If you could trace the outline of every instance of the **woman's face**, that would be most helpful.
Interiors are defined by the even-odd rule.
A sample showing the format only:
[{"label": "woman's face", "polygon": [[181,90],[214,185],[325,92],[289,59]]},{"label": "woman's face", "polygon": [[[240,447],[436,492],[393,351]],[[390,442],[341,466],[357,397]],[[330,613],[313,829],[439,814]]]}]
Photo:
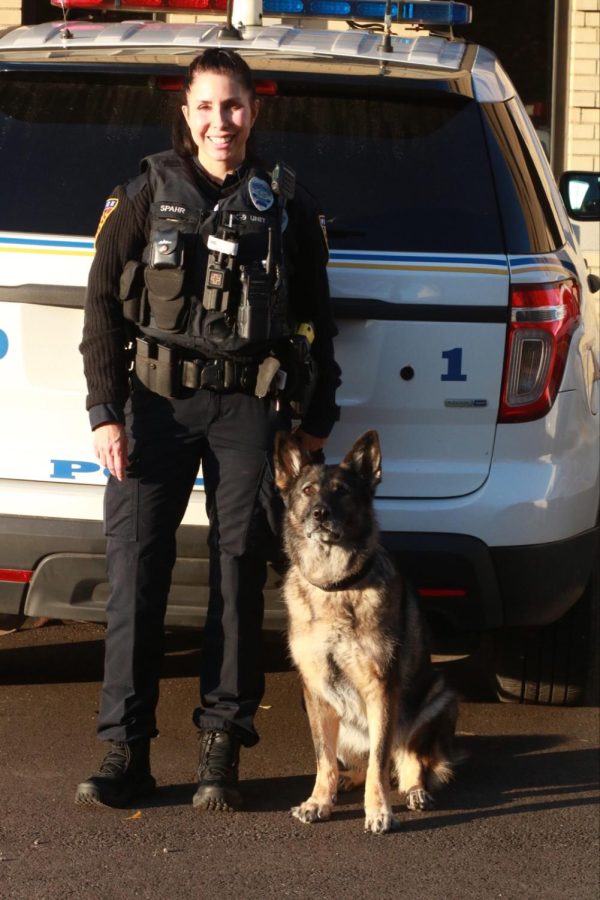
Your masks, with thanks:
[{"label": "woman's face", "polygon": [[258,111],[258,104],[236,78],[227,73],[206,71],[196,75],[187,94],[187,104],[181,107],[193,139],[198,147],[198,157],[201,164],[215,178],[224,179],[227,174],[236,170],[245,159],[247,140]]}]

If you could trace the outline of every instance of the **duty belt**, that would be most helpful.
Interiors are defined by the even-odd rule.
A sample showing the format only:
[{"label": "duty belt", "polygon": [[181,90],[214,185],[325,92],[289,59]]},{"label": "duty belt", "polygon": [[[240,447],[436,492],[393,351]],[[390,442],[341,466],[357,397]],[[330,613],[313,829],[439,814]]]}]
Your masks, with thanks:
[{"label": "duty belt", "polygon": [[234,360],[222,358],[211,359],[202,357],[189,358],[185,352],[179,348],[159,344],[158,341],[136,338],[135,369],[137,376],[146,387],[162,396],[171,397],[181,396],[182,389],[204,389],[216,392],[242,392],[251,394],[255,392],[259,363],[245,363]]},{"label": "duty belt", "polygon": [[206,389],[218,392],[239,391],[254,394],[258,364],[243,364],[233,360],[219,358],[221,359],[203,359],[183,360],[181,371],[181,382],[183,387],[195,389]]}]

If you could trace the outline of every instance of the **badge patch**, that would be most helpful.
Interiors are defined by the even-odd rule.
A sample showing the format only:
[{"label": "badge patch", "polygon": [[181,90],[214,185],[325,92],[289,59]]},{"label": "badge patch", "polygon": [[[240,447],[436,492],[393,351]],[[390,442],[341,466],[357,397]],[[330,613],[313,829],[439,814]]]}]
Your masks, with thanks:
[{"label": "badge patch", "polygon": [[273,205],[274,199],[270,186],[263,180],[257,177],[252,177],[248,183],[250,198],[255,207],[260,211],[265,211]]},{"label": "badge patch", "polygon": [[104,209],[100,218],[95,236],[95,240],[97,240],[101,230],[112,212],[117,208],[119,202],[118,198],[111,197],[107,199]]}]

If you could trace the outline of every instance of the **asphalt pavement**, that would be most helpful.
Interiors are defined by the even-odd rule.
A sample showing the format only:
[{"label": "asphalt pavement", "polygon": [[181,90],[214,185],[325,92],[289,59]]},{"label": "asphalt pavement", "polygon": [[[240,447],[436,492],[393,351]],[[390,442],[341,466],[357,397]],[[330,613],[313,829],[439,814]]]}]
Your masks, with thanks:
[{"label": "asphalt pavement", "polygon": [[191,632],[169,634],[158,716],[161,735],[153,744],[152,766],[160,788],[155,796],[126,810],[81,808],[73,803],[75,784],[93,772],[102,754],[94,730],[102,668],[102,626],[66,623],[0,635],[0,900],[118,900],[122,898],[242,900],[269,898],[400,898],[428,900],[506,898],[597,900],[600,895],[599,814],[598,797],[600,733],[597,708],[555,709],[497,704],[481,696],[476,674],[466,665],[448,664],[448,672],[466,697],[461,706],[458,744],[465,757],[452,784],[439,794],[437,810],[417,814],[398,807],[401,831],[381,837],[364,833],[360,791],[342,797],[331,821],[307,826],[290,817],[289,808],[309,795],[315,765],[296,674],[288,668],[282,643],[269,641],[267,690],[258,718],[262,742],[241,756],[247,809],[233,814],[201,814],[191,808],[198,744],[190,716],[197,701],[198,635]]}]

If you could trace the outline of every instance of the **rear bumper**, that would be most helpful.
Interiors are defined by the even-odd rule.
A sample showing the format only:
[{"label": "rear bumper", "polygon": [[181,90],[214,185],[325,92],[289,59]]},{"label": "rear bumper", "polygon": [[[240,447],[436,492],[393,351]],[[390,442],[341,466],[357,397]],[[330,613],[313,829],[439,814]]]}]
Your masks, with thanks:
[{"label": "rear bumper", "polygon": [[[105,539],[101,522],[91,521],[10,516],[0,516],[0,569],[33,571],[29,584],[0,581],[0,612],[86,621],[106,622],[105,608],[109,592],[106,572]],[[196,626],[203,625],[208,599],[207,528],[202,526],[182,526],[177,534],[178,558],[174,569],[166,619],[167,626]],[[265,627],[282,628],[285,621],[284,608],[280,596],[280,574],[270,569],[265,591]]]},{"label": "rear bumper", "polygon": [[[593,563],[600,551],[600,528],[596,527],[571,537],[545,544],[510,547],[489,547],[478,539],[462,535],[382,533],[382,541],[397,561],[399,569],[410,576],[418,588],[431,589],[422,602],[437,636],[451,636],[470,631],[480,631],[507,626],[528,626],[543,625],[557,620],[581,597],[589,579]],[[435,596],[437,588],[441,591],[456,589],[464,591],[462,596]]]},{"label": "rear bumper", "polygon": [[[506,626],[547,624],[560,618],[583,593],[600,546],[600,528],[596,527],[568,538],[545,544],[511,547],[490,547],[476,538],[465,535],[382,532],[381,540],[397,561],[400,570],[412,579],[418,588],[428,591],[422,603],[436,635],[458,636],[461,632],[476,632]],[[32,570],[30,583],[0,582],[0,612],[104,622],[108,591],[104,555],[105,541],[100,522],[9,516],[0,516],[0,569]],[[203,622],[208,596],[208,561],[206,553],[206,527],[182,526],[178,533],[178,558],[174,571],[167,616],[167,625],[198,626]],[[282,629],[286,619],[280,595],[280,575],[271,568],[265,590],[265,627]]]}]

